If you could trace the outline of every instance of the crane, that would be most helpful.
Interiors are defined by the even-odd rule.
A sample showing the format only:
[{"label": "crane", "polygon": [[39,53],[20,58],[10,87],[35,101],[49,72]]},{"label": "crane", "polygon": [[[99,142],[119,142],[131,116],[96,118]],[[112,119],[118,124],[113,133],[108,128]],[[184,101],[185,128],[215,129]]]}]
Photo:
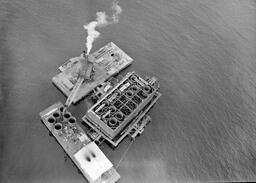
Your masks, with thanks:
[{"label": "crane", "polygon": [[94,69],[93,62],[90,61],[88,57],[88,53],[87,55],[85,52],[84,50],[83,55],[84,59],[80,61],[81,63],[81,68],[80,68],[77,81],[74,86],[66,101],[64,105],[64,110],[63,108],[62,116],[73,101],[80,87],[85,80],[91,80],[92,78],[93,71]]}]

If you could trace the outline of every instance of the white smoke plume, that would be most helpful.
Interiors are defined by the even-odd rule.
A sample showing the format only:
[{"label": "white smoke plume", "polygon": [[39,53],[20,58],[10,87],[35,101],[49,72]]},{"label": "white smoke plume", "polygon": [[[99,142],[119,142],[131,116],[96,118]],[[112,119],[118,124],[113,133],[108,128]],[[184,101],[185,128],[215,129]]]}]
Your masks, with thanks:
[{"label": "white smoke plume", "polygon": [[87,55],[90,53],[94,40],[100,36],[100,32],[99,32],[95,29],[98,28],[104,27],[110,24],[118,23],[119,19],[119,15],[121,14],[122,10],[117,1],[113,1],[111,9],[113,12],[112,16],[108,16],[105,12],[97,12],[96,15],[96,20],[91,22],[86,25],[84,25],[84,28],[87,32],[86,46],[87,50]]}]

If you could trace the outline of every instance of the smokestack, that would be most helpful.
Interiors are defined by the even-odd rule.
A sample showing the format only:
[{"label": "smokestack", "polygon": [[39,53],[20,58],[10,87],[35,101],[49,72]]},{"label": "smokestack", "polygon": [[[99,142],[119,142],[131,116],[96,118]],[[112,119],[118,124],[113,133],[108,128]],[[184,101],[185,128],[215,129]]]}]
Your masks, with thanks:
[{"label": "smokestack", "polygon": [[110,24],[118,23],[119,19],[119,15],[121,14],[122,10],[117,1],[113,1],[111,8],[111,9],[113,12],[112,16],[108,16],[105,12],[97,12],[96,15],[96,20],[91,22],[86,25],[84,25],[84,28],[87,32],[86,47],[87,49],[86,54],[88,55],[90,52],[91,51],[94,40],[100,36],[100,31],[99,33],[96,29],[97,27],[99,28],[104,27]]}]

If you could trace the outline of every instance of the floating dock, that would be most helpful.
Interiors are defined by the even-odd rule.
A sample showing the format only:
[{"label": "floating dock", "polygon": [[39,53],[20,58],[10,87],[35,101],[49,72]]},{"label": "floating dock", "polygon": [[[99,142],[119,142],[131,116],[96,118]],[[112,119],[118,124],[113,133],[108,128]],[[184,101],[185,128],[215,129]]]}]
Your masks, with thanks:
[{"label": "floating dock", "polygon": [[[105,81],[110,77],[118,73],[125,68],[130,65],[134,60],[129,56],[122,50],[112,42],[111,42],[106,45],[88,56],[89,60],[93,63],[93,69],[94,74],[92,80],[87,80],[81,85],[79,90],[76,96],[73,101],[73,103],[76,103],[83,98],[101,83]],[[52,81],[57,88],[62,91],[65,96],[69,96],[79,76],[79,69],[81,68],[81,64],[84,60],[83,53],[81,56],[72,58],[61,66],[59,67],[60,73],[53,77]]]}]

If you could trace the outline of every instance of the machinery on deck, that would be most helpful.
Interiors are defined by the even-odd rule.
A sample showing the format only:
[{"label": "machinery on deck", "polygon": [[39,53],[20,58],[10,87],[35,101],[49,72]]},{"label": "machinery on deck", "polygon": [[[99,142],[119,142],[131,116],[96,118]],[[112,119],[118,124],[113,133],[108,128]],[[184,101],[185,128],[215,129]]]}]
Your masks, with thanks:
[{"label": "machinery on deck", "polygon": [[99,148],[87,135],[84,131],[78,124],[75,117],[68,111],[64,112],[63,118],[61,118],[61,114],[65,108],[62,103],[59,102],[49,107],[40,113],[41,120],[65,151],[86,179],[91,183],[113,183],[120,179],[120,175],[116,171],[113,165]]},{"label": "machinery on deck", "polygon": [[82,74],[88,77],[93,77],[84,81],[83,81],[78,90],[72,101],[74,103],[76,103],[87,95],[95,88],[101,83],[105,81],[114,75],[119,73],[122,70],[128,66],[133,62],[133,59],[130,57],[122,50],[113,43],[111,42],[106,45],[93,53],[85,56],[84,53],[77,57],[72,58],[58,68],[61,72],[52,78],[52,81],[56,87],[64,93],[64,95],[69,96],[77,81],[80,77],[79,77],[81,69],[82,68],[87,68],[87,72],[83,69]]},{"label": "machinery on deck", "polygon": [[153,105],[154,105],[161,95],[158,91],[160,86],[155,77],[149,78],[145,80],[138,75],[134,72],[130,72],[120,81],[113,86],[109,87],[110,86],[106,84],[101,85],[105,87],[104,89],[98,88],[94,92],[97,97],[100,91],[100,96],[95,104],[91,107],[83,118],[83,123],[89,126],[91,130],[88,134],[92,139],[99,143],[101,143],[104,139],[108,141],[114,148],[128,135],[134,139],[137,135],[142,133],[145,127],[152,119],[146,114]]},{"label": "machinery on deck", "polygon": [[65,113],[66,110],[71,104],[74,100],[79,90],[81,85],[82,85],[84,81],[90,81],[92,79],[93,71],[94,67],[92,62],[88,60],[88,55],[84,54],[83,53],[84,59],[80,59],[81,67],[78,72],[79,72],[77,80],[64,105],[64,109],[62,114]]}]

